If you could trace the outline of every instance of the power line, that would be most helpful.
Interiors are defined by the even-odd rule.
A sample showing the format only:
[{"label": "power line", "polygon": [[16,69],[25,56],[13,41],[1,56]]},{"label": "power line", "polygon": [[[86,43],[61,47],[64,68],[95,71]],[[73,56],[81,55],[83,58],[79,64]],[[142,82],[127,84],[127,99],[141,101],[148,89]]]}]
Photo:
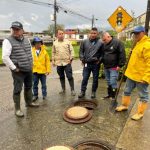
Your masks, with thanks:
[{"label": "power line", "polygon": [[[74,15],[76,15],[83,18],[91,21],[91,18],[85,16],[79,13],[67,8],[65,8],[62,6],[57,4],[56,6],[57,8],[57,13],[60,9],[61,10],[66,13],[70,13]],[[19,1],[30,3],[39,5],[49,7],[54,7],[54,4],[50,3],[47,3],[33,0],[16,0]]]}]

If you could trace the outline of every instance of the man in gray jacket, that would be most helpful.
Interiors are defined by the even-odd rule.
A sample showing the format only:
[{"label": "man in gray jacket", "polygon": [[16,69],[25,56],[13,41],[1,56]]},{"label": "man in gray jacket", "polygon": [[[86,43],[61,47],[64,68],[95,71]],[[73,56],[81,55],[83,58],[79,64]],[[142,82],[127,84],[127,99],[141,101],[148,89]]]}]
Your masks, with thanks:
[{"label": "man in gray jacket", "polygon": [[12,73],[14,89],[13,92],[13,98],[15,105],[15,115],[18,117],[23,117],[24,115],[20,108],[20,96],[22,89],[24,83],[24,96],[25,102],[27,107],[38,107],[39,105],[32,102],[32,60],[31,45],[28,39],[23,36],[23,25],[19,22],[17,21],[12,23],[11,28],[12,35],[4,40],[3,42],[2,49],[2,57],[3,61],[6,65],[10,69]]},{"label": "man in gray jacket", "polygon": [[98,32],[97,28],[92,28],[90,32],[89,39],[84,40],[81,44],[80,49],[80,60],[81,60],[84,67],[83,70],[83,78],[81,86],[81,92],[78,97],[81,98],[85,96],[85,93],[88,82],[88,80],[92,71],[93,74],[93,78],[92,91],[91,98],[95,98],[96,96],[96,91],[98,87],[98,80],[100,65],[101,60],[102,56],[102,50],[103,46],[102,42],[98,39]]}]

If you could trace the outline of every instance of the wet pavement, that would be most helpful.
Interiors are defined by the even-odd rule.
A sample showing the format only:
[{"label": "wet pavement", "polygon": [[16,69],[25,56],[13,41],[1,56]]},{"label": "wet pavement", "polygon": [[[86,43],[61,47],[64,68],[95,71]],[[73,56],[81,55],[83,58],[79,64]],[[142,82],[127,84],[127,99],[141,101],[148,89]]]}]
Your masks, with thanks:
[{"label": "wet pavement", "polygon": [[[111,104],[111,100],[100,100],[106,93],[106,84],[105,80],[99,79],[99,86],[97,94],[97,98],[98,106],[94,111],[93,116],[91,120],[83,124],[74,124],[68,123],[64,121],[62,115],[65,109],[78,99],[77,96],[73,97],[70,95],[70,91],[69,86],[67,80],[67,93],[63,96],[58,94],[60,89],[59,79],[56,72],[56,68],[53,68],[53,73],[48,76],[47,80],[48,96],[47,100],[42,100],[41,91],[39,89],[39,102],[41,106],[38,108],[26,108],[24,105],[23,94],[22,97],[22,109],[25,114],[25,118],[17,118],[14,114],[14,109],[12,97],[12,81],[10,71],[5,67],[1,67],[0,70],[0,124],[0,149],[9,150],[41,150],[54,145],[67,145],[71,146],[81,141],[90,139],[95,140],[100,140],[113,146],[121,149],[134,150],[133,148],[138,148],[135,150],[142,150],[142,144],[138,145],[140,140],[145,146],[144,150],[150,150],[146,148],[148,148],[150,141],[148,137],[150,132],[150,128],[149,123],[146,124],[147,120],[145,119],[149,117],[150,110],[147,111],[143,119],[139,122],[131,121],[129,117],[135,110],[136,105],[134,106],[135,101],[137,98],[136,92],[133,93],[132,98],[132,104],[128,111],[121,113],[114,113],[110,108]],[[81,84],[82,76],[82,67],[79,61],[75,60],[73,64],[74,75],[76,92],[79,93]],[[86,94],[86,98],[90,98],[92,81],[90,78],[89,82],[88,87]],[[121,91],[118,99],[119,101],[123,90]],[[132,106],[134,107],[132,111]]]}]

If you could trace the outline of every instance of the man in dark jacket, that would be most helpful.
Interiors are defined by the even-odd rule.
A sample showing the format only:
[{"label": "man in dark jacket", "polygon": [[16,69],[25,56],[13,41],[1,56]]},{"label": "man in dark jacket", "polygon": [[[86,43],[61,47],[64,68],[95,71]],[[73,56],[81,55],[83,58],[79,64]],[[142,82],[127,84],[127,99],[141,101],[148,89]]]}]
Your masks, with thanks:
[{"label": "man in dark jacket", "polygon": [[97,28],[92,28],[90,32],[89,39],[84,40],[81,44],[80,49],[80,54],[79,52],[80,57],[80,61],[81,60],[84,67],[83,70],[83,78],[81,86],[81,92],[78,97],[81,98],[85,96],[85,93],[88,82],[88,80],[92,71],[93,75],[93,80],[92,91],[91,98],[95,98],[96,96],[96,92],[98,85],[98,80],[100,65],[102,54],[102,49],[103,45],[101,41],[98,38],[98,32]]},{"label": "man in dark jacket", "polygon": [[32,62],[31,45],[28,39],[23,36],[23,26],[20,22],[16,21],[17,22],[13,22],[11,26],[12,34],[11,36],[7,38],[3,41],[2,50],[2,57],[3,61],[6,65],[11,70],[12,74],[14,87],[13,94],[13,98],[15,106],[15,115],[18,117],[23,117],[24,115],[20,108],[21,91],[24,83],[24,96],[27,108],[28,107],[36,107],[40,105],[33,103],[32,100]]},{"label": "man in dark jacket", "polygon": [[102,34],[102,39],[104,43],[103,52],[103,62],[105,70],[105,77],[107,81],[108,86],[107,91],[108,91],[108,95],[104,97],[103,98],[103,99],[110,98],[114,99],[116,94],[117,88],[118,71],[121,70],[119,69],[125,65],[126,58],[125,51],[123,43],[119,40],[110,36],[111,35],[107,32],[106,32]]}]

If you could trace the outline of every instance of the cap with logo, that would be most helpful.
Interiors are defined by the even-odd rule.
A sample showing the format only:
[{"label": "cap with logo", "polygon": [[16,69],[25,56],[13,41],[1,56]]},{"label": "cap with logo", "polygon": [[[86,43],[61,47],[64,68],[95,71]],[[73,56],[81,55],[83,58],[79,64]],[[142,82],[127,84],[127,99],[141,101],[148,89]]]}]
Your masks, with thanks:
[{"label": "cap with logo", "polygon": [[12,23],[11,28],[22,29],[23,29],[23,27],[22,23],[21,23],[17,21],[13,22]]},{"label": "cap with logo", "polygon": [[145,32],[145,28],[142,26],[136,26],[131,33],[136,33]]}]

